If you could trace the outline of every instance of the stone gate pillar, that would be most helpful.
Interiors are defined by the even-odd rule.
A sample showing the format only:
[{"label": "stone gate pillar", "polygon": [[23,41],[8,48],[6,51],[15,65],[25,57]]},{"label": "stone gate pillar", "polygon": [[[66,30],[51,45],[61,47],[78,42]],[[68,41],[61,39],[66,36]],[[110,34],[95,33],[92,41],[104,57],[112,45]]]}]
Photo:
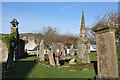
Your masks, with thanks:
[{"label": "stone gate pillar", "polygon": [[115,26],[113,24],[103,23],[105,24],[101,23],[98,23],[97,25],[92,28],[92,29],[96,34],[97,51],[97,59],[98,75],[96,77],[101,80],[101,79],[106,78],[113,79],[118,78],[119,75],[118,70],[118,63],[116,50],[115,37]]}]

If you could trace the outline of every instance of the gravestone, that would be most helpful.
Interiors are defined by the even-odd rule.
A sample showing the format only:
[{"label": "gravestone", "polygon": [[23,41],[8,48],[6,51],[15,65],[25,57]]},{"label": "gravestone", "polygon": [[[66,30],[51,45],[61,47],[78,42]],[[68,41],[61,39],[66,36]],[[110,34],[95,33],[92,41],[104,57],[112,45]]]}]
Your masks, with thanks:
[{"label": "gravestone", "polygon": [[43,39],[40,44],[39,56],[40,60],[44,61],[44,46]]},{"label": "gravestone", "polygon": [[79,62],[84,63],[90,63],[90,61],[87,48],[87,42],[80,40],[79,40],[77,44],[78,44],[78,50],[77,48],[78,58]]},{"label": "gravestone", "polygon": [[105,23],[99,23],[92,28],[92,29],[96,34],[97,50],[97,61],[98,67],[97,65],[98,69],[98,72],[97,79],[102,80],[104,78],[108,78],[112,80],[116,78],[118,78],[119,75],[118,70],[118,63],[116,50],[115,39],[115,28],[114,24],[110,23],[111,24]]},{"label": "gravestone", "polygon": [[47,54],[47,48],[44,49],[44,54]]},{"label": "gravestone", "polygon": [[66,56],[65,49],[64,50],[64,45],[62,43],[60,49],[61,51],[59,52],[63,55],[61,56]]},{"label": "gravestone", "polygon": [[57,44],[57,53],[60,54],[60,44],[62,43],[58,42],[57,42],[56,46]]},{"label": "gravestone", "polygon": [[67,51],[68,47],[66,45],[65,47],[65,52],[67,55]]},{"label": "gravestone", "polygon": [[55,56],[56,66],[60,66],[59,59],[59,54],[56,54]]},{"label": "gravestone", "polygon": [[[39,48],[41,47],[38,47],[37,50],[37,57],[39,57]],[[39,46],[40,46],[40,45],[39,44]]]},{"label": "gravestone", "polygon": [[70,55],[74,55],[74,52],[73,43],[70,48]]},{"label": "gravestone", "polygon": [[52,49],[54,54],[57,54],[57,47],[55,43],[52,44]]},{"label": "gravestone", "polygon": [[62,43],[58,42],[57,45],[57,47],[59,51],[58,53],[63,56],[65,56],[66,55],[64,45]]},{"label": "gravestone", "polygon": [[6,45],[1,41],[3,40],[0,40],[0,62],[6,62],[8,58],[8,49]]},{"label": "gravestone", "polygon": [[50,65],[55,66],[55,63],[53,55],[53,50],[49,49],[48,53]]},{"label": "gravestone", "polygon": [[59,61],[59,55],[57,53],[57,46],[54,42],[52,45],[53,55],[56,55],[54,57],[56,66],[60,66]]}]

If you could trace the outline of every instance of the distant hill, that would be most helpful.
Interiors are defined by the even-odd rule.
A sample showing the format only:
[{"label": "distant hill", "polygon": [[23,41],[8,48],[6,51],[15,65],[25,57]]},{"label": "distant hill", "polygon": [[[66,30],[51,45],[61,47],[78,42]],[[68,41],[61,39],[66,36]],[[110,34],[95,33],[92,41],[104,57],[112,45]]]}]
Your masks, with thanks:
[{"label": "distant hill", "polygon": [[0,33],[0,37],[3,36],[7,36],[9,34],[6,34]]},{"label": "distant hill", "polygon": [[[37,34],[31,33],[21,33],[23,34],[19,34],[19,36],[27,36],[27,37],[31,36],[35,36]],[[6,36],[10,34],[8,34],[0,33],[0,36]]]}]

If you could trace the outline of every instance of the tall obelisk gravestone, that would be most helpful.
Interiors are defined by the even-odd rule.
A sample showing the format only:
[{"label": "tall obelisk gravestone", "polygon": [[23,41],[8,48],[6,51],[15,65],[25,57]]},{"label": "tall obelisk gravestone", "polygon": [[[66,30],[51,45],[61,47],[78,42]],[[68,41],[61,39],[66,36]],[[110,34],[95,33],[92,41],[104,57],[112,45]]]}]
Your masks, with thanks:
[{"label": "tall obelisk gravestone", "polygon": [[79,41],[77,42],[78,46],[77,51],[78,56],[79,60],[78,58],[79,62],[84,63],[90,63],[90,61],[88,53],[88,44],[87,46],[88,42],[89,44],[88,39],[86,35],[85,23],[84,16],[84,12],[82,12],[82,16],[81,27],[80,32]]}]

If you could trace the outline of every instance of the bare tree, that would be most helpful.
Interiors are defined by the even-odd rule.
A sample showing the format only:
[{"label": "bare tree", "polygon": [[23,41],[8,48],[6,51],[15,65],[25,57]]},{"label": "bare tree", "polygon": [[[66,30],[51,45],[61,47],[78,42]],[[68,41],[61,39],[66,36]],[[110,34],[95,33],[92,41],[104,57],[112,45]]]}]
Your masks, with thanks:
[{"label": "bare tree", "polygon": [[86,28],[86,32],[87,36],[88,37],[91,44],[96,44],[96,36],[95,32],[92,31],[91,28]]},{"label": "bare tree", "polygon": [[96,17],[97,23],[93,25],[96,25],[98,22],[99,24],[110,23],[108,24],[114,23],[115,27],[116,27],[115,36],[116,40],[118,40],[118,41],[117,45],[118,43],[118,48],[120,48],[120,23],[119,25],[120,21],[120,13],[118,13],[118,10],[113,10],[110,12],[105,12],[107,13],[101,16],[98,16]]},{"label": "bare tree", "polygon": [[48,45],[51,44],[56,41],[54,40],[55,34],[57,34],[57,28],[56,28],[49,26],[47,27],[43,27],[41,33],[42,31],[42,37],[39,37],[44,40],[44,43],[46,47],[50,46]]}]

